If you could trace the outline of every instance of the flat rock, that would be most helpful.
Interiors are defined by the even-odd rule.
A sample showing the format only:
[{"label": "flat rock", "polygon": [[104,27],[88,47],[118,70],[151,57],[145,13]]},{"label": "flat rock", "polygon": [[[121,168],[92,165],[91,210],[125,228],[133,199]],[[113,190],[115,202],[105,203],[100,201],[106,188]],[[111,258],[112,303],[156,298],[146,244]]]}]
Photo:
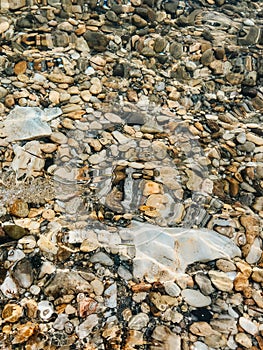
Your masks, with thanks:
[{"label": "flat rock", "polygon": [[36,107],[24,107],[16,106],[8,115],[4,122],[4,127],[3,131],[6,136],[8,141],[13,142],[11,141],[27,140],[39,138],[51,135],[52,131],[50,127],[47,123],[43,121],[44,113],[40,108]]},{"label": "flat rock", "polygon": [[131,244],[135,245],[136,253],[134,261],[134,268],[133,273],[135,277],[141,279],[147,275],[147,278],[155,280],[161,277],[162,280],[169,280],[179,273],[183,273],[188,265],[198,261],[207,261],[214,260],[218,258],[228,258],[236,256],[240,256],[240,250],[232,240],[213,231],[202,229],[170,228],[162,228],[149,224],[136,222],[134,221],[129,228],[124,228],[120,229],[120,235],[125,235],[129,234],[132,238]]}]

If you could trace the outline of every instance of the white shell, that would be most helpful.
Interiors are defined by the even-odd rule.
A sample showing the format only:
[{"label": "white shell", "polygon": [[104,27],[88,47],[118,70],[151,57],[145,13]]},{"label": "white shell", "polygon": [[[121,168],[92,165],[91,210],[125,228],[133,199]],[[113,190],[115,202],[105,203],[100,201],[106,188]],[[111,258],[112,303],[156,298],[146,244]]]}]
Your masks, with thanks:
[{"label": "white shell", "polygon": [[13,298],[17,295],[18,291],[17,286],[14,280],[9,276],[7,276],[2,284],[0,288],[3,294],[8,298]]},{"label": "white shell", "polygon": [[38,303],[38,305],[39,315],[41,319],[45,321],[49,320],[54,312],[54,308],[52,304],[49,301],[45,300]]}]

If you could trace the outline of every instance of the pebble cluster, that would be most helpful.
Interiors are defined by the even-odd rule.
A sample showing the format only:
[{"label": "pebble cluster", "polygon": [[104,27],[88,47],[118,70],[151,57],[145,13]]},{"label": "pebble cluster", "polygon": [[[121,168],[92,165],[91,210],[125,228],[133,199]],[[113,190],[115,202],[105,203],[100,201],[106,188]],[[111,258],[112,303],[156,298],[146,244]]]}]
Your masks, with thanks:
[{"label": "pebble cluster", "polygon": [[254,350],[263,349],[263,256],[262,252],[263,184],[263,55],[262,4],[257,0],[130,0],[0,0],[0,323],[1,327],[0,344],[2,350],[74,350],[140,349],[199,350]]}]

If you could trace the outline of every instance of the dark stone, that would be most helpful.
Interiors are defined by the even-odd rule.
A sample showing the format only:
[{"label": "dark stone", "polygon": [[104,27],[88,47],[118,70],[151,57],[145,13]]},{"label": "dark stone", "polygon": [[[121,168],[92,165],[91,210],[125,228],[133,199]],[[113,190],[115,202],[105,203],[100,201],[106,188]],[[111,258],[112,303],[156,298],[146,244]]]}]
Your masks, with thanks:
[{"label": "dark stone", "polygon": [[206,29],[205,28],[202,34],[202,35],[205,40],[212,41],[214,40],[214,38],[210,31]]},{"label": "dark stone", "polygon": [[182,56],[183,52],[183,45],[181,43],[173,42],[170,46],[169,50],[171,55],[175,58],[178,59]]},{"label": "dark stone", "polygon": [[224,58],[225,54],[225,49],[223,47],[219,47],[215,49],[214,52],[216,59],[221,60]]},{"label": "dark stone", "polygon": [[258,76],[263,77],[263,58],[258,58],[257,67],[257,72]]},{"label": "dark stone", "polygon": [[212,120],[207,120],[207,125],[208,127],[212,133],[217,132],[221,129],[220,128],[217,122],[216,122]]},{"label": "dark stone", "polygon": [[83,35],[88,44],[88,46],[92,49],[97,50],[95,51],[101,52],[105,51],[107,46],[109,42],[109,40],[104,34],[96,32],[88,31]]},{"label": "dark stone", "polygon": [[124,65],[121,63],[117,63],[113,68],[113,76],[117,76],[124,77],[125,73]]},{"label": "dark stone", "polygon": [[143,0],[143,4],[145,4],[149,6],[150,7],[154,7],[155,5],[155,0]]},{"label": "dark stone", "polygon": [[69,37],[67,33],[62,31],[57,30],[54,34],[53,39],[54,37],[54,45],[58,47],[67,47],[69,43]]},{"label": "dark stone", "polygon": [[207,50],[203,53],[201,58],[201,62],[204,66],[208,66],[213,60],[214,62],[215,56],[214,58],[213,50],[211,49],[209,49]]},{"label": "dark stone", "polygon": [[161,37],[157,37],[155,40],[154,45],[154,49],[156,53],[158,53],[162,52],[165,48],[167,44],[167,42],[165,38]]},{"label": "dark stone", "polygon": [[124,112],[123,117],[127,124],[128,125],[144,125],[145,121],[141,113],[135,112]]},{"label": "dark stone", "polygon": [[246,46],[253,45],[257,43],[260,36],[260,28],[255,26],[251,26],[251,27],[244,28],[240,31],[238,40],[238,44],[242,46]]},{"label": "dark stone", "polygon": [[33,28],[34,24],[35,24],[35,20],[33,15],[29,14],[27,16],[20,18],[19,17],[16,23],[16,27],[23,29],[25,28],[29,28],[29,29]]},{"label": "dark stone", "polygon": [[107,11],[105,15],[108,20],[112,22],[116,23],[120,20],[119,19],[115,12],[113,11]]},{"label": "dark stone", "polygon": [[159,63],[162,64],[166,63],[168,59],[168,56],[166,55],[157,55],[156,57]]},{"label": "dark stone", "polygon": [[97,6],[97,0],[89,0],[88,3],[88,4],[91,9],[95,9]]},{"label": "dark stone", "polygon": [[118,15],[122,14],[123,13],[123,9],[122,5],[115,4],[111,6],[111,10],[113,11]]},{"label": "dark stone", "polygon": [[198,321],[202,321],[207,322],[209,323],[213,316],[211,312],[208,310],[204,308],[199,308],[195,310],[190,311],[192,312],[191,313]]},{"label": "dark stone", "polygon": [[3,226],[3,229],[6,234],[11,238],[17,240],[18,240],[29,233],[30,232],[26,229],[20,226],[13,224],[9,224],[11,225],[7,225]]},{"label": "dark stone", "polygon": [[135,13],[137,14],[146,20],[153,21],[156,19],[156,15],[154,11],[150,8],[147,6],[143,7],[140,7],[136,8]]},{"label": "dark stone", "polygon": [[144,47],[141,52],[142,55],[146,57],[154,57],[155,55],[155,53],[153,49],[149,47]]},{"label": "dark stone", "polygon": [[176,71],[171,73],[171,78],[174,78],[178,80],[178,81],[182,81],[182,82],[189,79],[190,77],[190,76],[186,71],[184,66],[179,66]]},{"label": "dark stone", "polygon": [[169,13],[171,14],[175,14],[176,13],[179,2],[179,0],[169,0],[163,4],[163,9]]},{"label": "dark stone", "polygon": [[246,86],[242,86],[242,90],[241,91],[244,96],[249,96],[247,97],[253,98],[257,96],[257,89],[255,88],[250,87]]}]

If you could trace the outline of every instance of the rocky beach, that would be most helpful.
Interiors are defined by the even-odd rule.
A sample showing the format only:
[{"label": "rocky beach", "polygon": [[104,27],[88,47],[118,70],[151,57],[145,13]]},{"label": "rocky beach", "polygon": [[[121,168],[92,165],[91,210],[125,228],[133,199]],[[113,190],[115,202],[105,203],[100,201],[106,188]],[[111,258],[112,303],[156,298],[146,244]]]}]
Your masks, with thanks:
[{"label": "rocky beach", "polygon": [[263,350],[263,230],[263,5],[261,0],[166,0],[0,0],[0,340],[2,350],[223,350]]}]

